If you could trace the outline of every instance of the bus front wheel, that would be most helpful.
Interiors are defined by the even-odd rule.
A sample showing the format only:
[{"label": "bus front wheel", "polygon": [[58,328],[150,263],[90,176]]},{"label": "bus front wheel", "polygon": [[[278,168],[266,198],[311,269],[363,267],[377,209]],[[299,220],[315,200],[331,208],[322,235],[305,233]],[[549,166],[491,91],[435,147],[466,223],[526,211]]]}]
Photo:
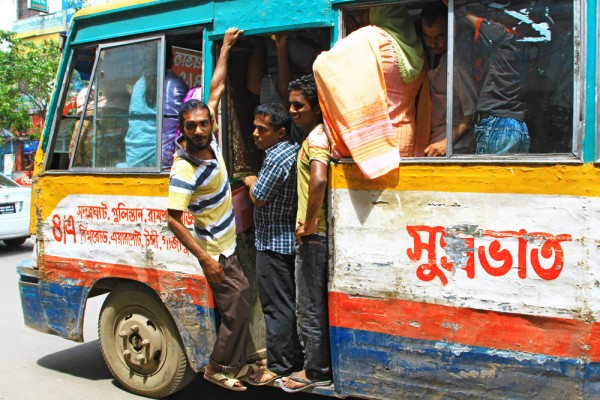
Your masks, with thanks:
[{"label": "bus front wheel", "polygon": [[114,289],[106,299],[102,307],[99,322],[99,340],[103,357],[114,378],[126,389],[134,393],[149,397],[160,398],[167,396],[181,389],[191,381],[195,374],[189,365],[179,333],[173,320],[155,293],[147,287],[133,283],[125,283]]}]

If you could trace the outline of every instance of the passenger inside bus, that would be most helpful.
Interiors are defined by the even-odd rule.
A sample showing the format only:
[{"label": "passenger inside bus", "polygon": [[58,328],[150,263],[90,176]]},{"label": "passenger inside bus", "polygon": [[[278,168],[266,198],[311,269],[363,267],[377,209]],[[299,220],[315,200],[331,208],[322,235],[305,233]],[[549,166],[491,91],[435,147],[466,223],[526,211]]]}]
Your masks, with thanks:
[{"label": "passenger inside bus", "polygon": [[[288,92],[287,87],[290,80],[311,72],[314,58],[318,53],[329,48],[331,37],[331,28],[311,28],[293,31],[275,32],[241,38],[231,56],[227,82],[227,101],[223,101],[223,123],[228,128],[222,132],[229,144],[230,157],[227,161],[233,178],[239,178],[249,175],[256,175],[261,167],[264,153],[257,149],[252,138],[254,110],[258,105],[269,99],[287,107],[288,103]],[[297,128],[292,126],[292,137],[299,142],[302,135]]]},{"label": "passenger inside bus", "polygon": [[574,53],[573,1],[556,1],[542,0],[536,2],[531,10],[532,20],[536,21],[536,25],[547,25],[550,32],[550,39],[540,40],[539,35],[531,35],[535,41],[530,42],[530,53],[537,57],[532,57],[528,67],[527,92],[528,104],[528,112],[526,116],[526,122],[529,129],[531,140],[531,153],[571,153],[573,148],[573,133],[574,67],[573,57]]},{"label": "passenger inside bus", "polygon": [[247,71],[247,88],[250,93],[260,96],[260,104],[273,103],[286,104],[289,94],[288,85],[292,80],[304,75],[312,73],[312,65],[318,54],[329,47],[329,38],[326,31],[318,30],[302,30],[291,32],[279,32],[267,37],[256,37],[252,38],[253,48]]},{"label": "passenger inside bus", "polygon": [[163,112],[162,135],[162,153],[161,162],[163,170],[171,167],[175,150],[175,141],[180,133],[178,130],[178,114],[188,91],[188,86],[184,80],[172,70],[173,62],[173,51],[172,46],[168,45],[166,53],[165,69],[166,69],[163,85]]},{"label": "passenger inside bus", "polygon": [[[156,138],[157,130],[156,126],[157,98],[156,60],[149,57],[146,62],[145,71],[143,75],[135,84],[132,92],[129,110],[129,128],[125,137],[126,153],[126,163],[117,163],[117,167],[152,167],[156,165]],[[171,70],[173,57],[171,46],[167,46],[165,66],[165,75],[163,83],[163,107],[162,142],[162,168],[169,168],[173,161],[173,156],[175,149],[175,140],[178,136],[177,125],[177,115],[188,89],[186,82]]]},{"label": "passenger inside bus", "polygon": [[[446,155],[447,146],[446,127],[447,89],[447,30],[448,8],[439,0],[438,2],[426,4],[421,11],[420,18],[420,26],[426,54],[431,98],[431,133],[429,145],[424,150],[425,155],[430,157]],[[472,129],[472,123],[476,112],[477,98],[477,91],[468,66],[468,49],[462,48],[458,53],[462,56],[454,61],[454,67],[452,117],[452,135],[453,153],[457,154],[461,153],[466,154],[475,153],[475,140]]]},{"label": "passenger inside bus", "polygon": [[[505,150],[492,148],[489,138],[494,127],[489,128],[490,116],[494,117],[494,123],[509,123],[518,127],[515,136],[519,136],[520,149],[510,151],[517,154],[536,153],[571,153],[573,137],[573,79],[574,51],[572,2],[564,0],[513,1],[505,4],[487,1],[478,3],[470,2],[465,6],[455,3],[456,10],[454,25],[453,89],[452,114],[449,131],[453,133],[451,154],[475,154],[474,133],[476,124],[481,127],[480,154],[502,154]],[[434,103],[430,112],[432,117],[431,140],[427,153],[414,155],[445,156],[444,134],[446,130],[445,111],[444,65],[442,57],[432,56],[432,47],[425,46],[431,83],[436,86],[432,89]],[[361,17],[368,8],[349,7],[343,11],[344,33],[351,34],[365,22]],[[438,8],[443,1],[437,0],[420,5],[408,6],[411,17],[421,29],[419,18],[422,8],[434,3]],[[482,35],[489,34],[490,28],[496,27],[499,35],[498,48],[487,48]],[[473,101],[479,102],[479,110],[471,115],[469,125],[469,104]],[[482,23],[478,28],[469,23],[468,13]],[[429,122],[417,117],[417,130]],[[496,144],[506,141],[506,137],[498,137],[490,140]],[[506,64],[503,70],[497,68],[501,58]],[[531,148],[527,150],[528,133],[531,138]],[[501,78],[507,73],[512,74],[510,79]],[[458,126],[464,133],[459,140]],[[458,106],[464,109],[459,113]]]},{"label": "passenger inside bus", "polygon": [[[530,139],[525,119],[527,108],[524,97],[525,81],[520,68],[522,62],[520,58],[522,52],[513,33],[508,31],[504,24],[483,18],[467,8],[466,1],[455,2],[455,15],[469,26],[476,58],[481,66],[479,83],[480,87],[477,106],[479,120],[475,126],[476,146],[476,154],[485,154],[528,153],[530,145]],[[446,5],[448,0],[443,0]]]},{"label": "passenger inside bus", "polygon": [[[93,157],[92,153],[93,127],[93,115],[95,107],[95,91],[92,86],[91,92],[88,87],[84,87],[76,96],[77,114],[79,118],[84,114],[83,118],[76,121],[69,147],[69,158],[73,159],[73,165],[84,167],[91,167]],[[97,100],[101,107],[106,102],[106,98],[102,98]],[[72,154],[78,137],[79,134],[78,146],[76,154]],[[90,91],[88,103],[84,113],[84,107],[87,99],[88,91]]]},{"label": "passenger inside bus", "polygon": [[[400,157],[412,157],[423,154],[423,150],[429,143],[429,129],[417,130],[417,95],[426,79],[425,75],[423,47],[408,10],[404,7],[395,5],[371,7],[369,17],[371,25],[360,28],[336,43],[332,50],[322,53],[315,62],[314,69],[325,119],[331,132],[333,158],[352,156],[367,178],[375,178],[398,168]],[[419,96],[425,100],[430,96]]]},{"label": "passenger inside bus", "polygon": [[157,127],[156,123],[157,105],[158,98],[157,91],[156,57],[152,57],[152,53],[147,53],[144,63],[142,75],[136,82],[132,90],[129,108],[128,129],[125,137],[126,161],[118,163],[116,166],[120,168],[135,167],[151,167],[156,166],[156,143]]},{"label": "passenger inside bus", "polygon": [[[246,87],[249,92],[259,97],[260,104],[271,103],[276,103],[288,106],[288,84],[294,79],[312,73],[312,66],[318,54],[329,48],[329,36],[326,30],[313,29],[288,32],[278,32],[272,35],[256,37],[252,38],[253,47],[247,71]],[[302,133],[293,125],[291,134],[293,139],[298,142],[301,140]]]}]

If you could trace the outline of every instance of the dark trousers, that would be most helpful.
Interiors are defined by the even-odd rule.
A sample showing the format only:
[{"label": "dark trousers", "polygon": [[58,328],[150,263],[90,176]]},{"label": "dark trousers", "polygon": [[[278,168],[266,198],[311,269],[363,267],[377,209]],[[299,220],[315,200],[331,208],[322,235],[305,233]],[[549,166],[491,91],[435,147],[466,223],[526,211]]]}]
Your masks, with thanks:
[{"label": "dark trousers", "polygon": [[328,308],[327,286],[328,270],[327,239],[315,234],[302,237],[303,243],[296,248],[296,284],[298,332],[305,356],[304,367],[307,377],[311,379],[327,380],[331,378],[330,344],[329,337]]},{"label": "dark trousers", "polygon": [[235,373],[244,364],[246,346],[249,330],[250,309],[251,295],[248,281],[243,272],[236,255],[228,257],[220,256],[219,261],[223,268],[225,277],[221,283],[208,282],[214,297],[215,304],[221,315],[221,320],[210,360],[211,366],[220,371]]},{"label": "dark trousers", "polygon": [[256,257],[257,275],[260,299],[265,320],[266,330],[267,366],[272,372],[282,375],[292,371],[295,363],[296,323],[295,311],[296,307],[295,294],[295,255],[290,255],[269,251],[258,251]]}]

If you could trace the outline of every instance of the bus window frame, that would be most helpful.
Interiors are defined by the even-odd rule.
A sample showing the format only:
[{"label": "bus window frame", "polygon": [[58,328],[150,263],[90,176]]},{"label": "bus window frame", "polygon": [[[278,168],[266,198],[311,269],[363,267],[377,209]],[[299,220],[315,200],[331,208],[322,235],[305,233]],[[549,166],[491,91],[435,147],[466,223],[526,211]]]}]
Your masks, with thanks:
[{"label": "bus window frame", "polygon": [[[595,95],[594,101],[595,113],[595,123],[594,125],[595,141],[594,140],[595,145],[594,162],[596,165],[600,165],[600,107],[598,107],[598,99],[600,96],[600,63],[596,62],[596,66]],[[596,60],[600,60],[600,14],[597,12],[600,7],[600,1],[596,1],[596,29],[595,33],[596,55]]]},{"label": "bus window frame", "polygon": [[[585,67],[586,52],[585,37],[581,33],[583,27],[588,27],[582,0],[573,0],[573,38],[574,42],[573,57],[573,115],[571,131],[572,139],[572,152],[566,153],[557,153],[487,154],[483,155],[471,154],[452,154],[452,141],[448,140],[446,157],[402,157],[399,164],[452,164],[456,163],[479,164],[583,164],[583,141],[585,129],[584,123],[585,119],[585,110],[583,106],[585,99]],[[344,12],[353,9],[390,4],[407,5],[418,5],[424,3],[408,0],[370,2],[366,1],[336,2],[339,13],[338,20],[339,26],[337,40],[345,37]],[[447,93],[452,93],[454,62],[454,0],[448,0],[448,66]],[[449,97],[446,107],[446,137],[451,139],[452,113],[453,95]],[[343,158],[337,161],[343,164],[354,164],[353,158]],[[598,162],[600,162],[600,137],[597,141],[597,152]],[[597,111],[600,119],[600,110]]]},{"label": "bus window frame", "polygon": [[76,52],[88,46],[82,46],[80,47],[72,47],[69,51],[69,58],[67,62],[68,68],[62,79],[60,88],[58,104],[54,113],[53,113],[51,125],[51,134],[49,138],[50,143],[44,155],[44,159],[43,163],[45,172],[65,171],[67,170],[55,169],[50,169],[55,150],[62,118],[61,118],[67,97],[68,90],[72,77],[74,66]]},{"label": "bus window frame", "polygon": [[[75,54],[79,49],[96,47],[96,55],[90,78],[90,87],[95,83],[99,56],[102,50],[145,42],[158,40],[157,59],[157,76],[163,76],[165,71],[166,31],[159,34],[154,33],[124,40],[113,41],[91,42],[71,47],[68,62],[68,70],[63,79],[60,94],[60,100],[53,119],[49,151],[45,155],[45,171],[53,173],[66,173],[70,172],[92,174],[113,174],[117,173],[128,174],[136,173],[149,174],[157,174],[162,172],[161,166],[162,160],[161,147],[162,143],[163,101],[164,79],[158,79],[157,86],[157,134],[156,143],[157,155],[156,160],[157,164],[153,167],[128,168],[108,167],[80,167],[72,165],[75,157],[71,157],[67,169],[48,169],[51,162],[60,125],[60,114],[65,101],[69,83],[74,66]],[[80,122],[72,154],[74,155],[78,147],[82,124]],[[87,109],[90,91],[88,91],[83,109]],[[94,110],[94,125],[96,120],[96,110]],[[84,112],[82,114],[80,121],[84,118]]]},{"label": "bus window frame", "polygon": [[[512,163],[535,164],[583,164],[583,158],[582,143],[584,135],[584,125],[578,121],[585,121],[584,109],[582,105],[585,100],[585,86],[581,83],[585,81],[585,48],[584,37],[581,33],[581,27],[586,21],[581,4],[582,0],[573,0],[573,38],[574,42],[573,51],[573,114],[571,130],[572,153],[519,153],[503,155],[495,154],[478,155],[474,154],[460,155],[449,152],[446,158],[475,163]],[[448,0],[448,75],[447,93],[451,93],[452,88],[454,60],[454,0]],[[453,99],[452,95],[447,102],[446,136],[450,138],[452,122],[451,111]],[[447,148],[452,148],[449,139]],[[580,24],[577,23],[578,15]]]}]

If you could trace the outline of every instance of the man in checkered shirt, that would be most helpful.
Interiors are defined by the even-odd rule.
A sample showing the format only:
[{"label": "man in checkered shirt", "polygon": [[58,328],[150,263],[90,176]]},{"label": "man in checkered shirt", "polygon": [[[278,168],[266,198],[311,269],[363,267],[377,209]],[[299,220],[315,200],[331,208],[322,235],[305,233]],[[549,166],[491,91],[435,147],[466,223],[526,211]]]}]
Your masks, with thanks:
[{"label": "man in checkered shirt", "polygon": [[250,197],[255,205],[254,214],[257,252],[256,261],[259,291],[261,303],[265,317],[267,349],[267,367],[249,377],[248,383],[256,385],[264,385],[282,376],[291,373],[294,366],[296,336],[295,299],[295,223],[297,203],[296,159],[299,145],[293,142],[290,135],[291,120],[287,111],[282,105],[272,103],[259,105],[255,111],[253,138],[258,149],[265,151],[265,158],[258,176],[249,176],[242,179],[249,188]]}]

